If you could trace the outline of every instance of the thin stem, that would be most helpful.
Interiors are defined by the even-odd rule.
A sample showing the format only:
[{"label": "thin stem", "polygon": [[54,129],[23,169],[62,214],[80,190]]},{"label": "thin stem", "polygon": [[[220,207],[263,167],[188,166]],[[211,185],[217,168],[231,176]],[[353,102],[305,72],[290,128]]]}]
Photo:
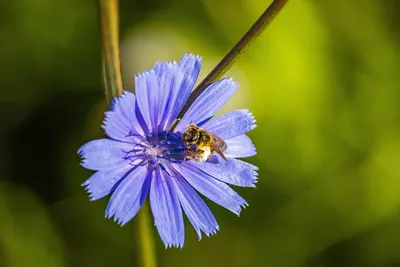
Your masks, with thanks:
[{"label": "thin stem", "polygon": [[171,132],[175,127],[180,119],[182,118],[189,108],[201,93],[212,83],[216,81],[222,77],[232,66],[236,61],[240,55],[244,53],[246,50],[260,35],[272,21],[288,1],[289,0],[274,0],[270,5],[260,17],[252,26],[247,32],[238,42],[208,75],[194,90],[189,97],[188,100],[178,116],[178,120],[173,126]]},{"label": "thin stem", "polygon": [[112,98],[120,95],[123,91],[119,52],[119,31],[118,0],[99,0],[101,31],[104,66],[104,73],[106,93],[107,100],[110,102]]},{"label": "thin stem", "polygon": [[[140,266],[147,267],[156,267],[155,246],[153,239],[151,225],[152,227],[151,220],[149,217],[150,211],[148,205],[143,205],[139,214],[139,228],[140,234],[139,232],[140,239],[139,243],[142,253],[141,258],[141,262]],[[149,204],[148,202],[144,204]]]},{"label": "thin stem", "polygon": [[[112,98],[121,95],[123,90],[119,50],[119,32],[118,25],[119,21],[118,10],[118,0],[99,0],[99,4],[103,50],[104,62],[104,75],[106,90],[106,95],[109,102]],[[152,227],[148,205],[143,205],[139,217],[139,236],[138,241],[141,254],[141,264],[138,266],[149,267],[156,267],[156,263],[155,252],[152,234],[151,233]]]}]

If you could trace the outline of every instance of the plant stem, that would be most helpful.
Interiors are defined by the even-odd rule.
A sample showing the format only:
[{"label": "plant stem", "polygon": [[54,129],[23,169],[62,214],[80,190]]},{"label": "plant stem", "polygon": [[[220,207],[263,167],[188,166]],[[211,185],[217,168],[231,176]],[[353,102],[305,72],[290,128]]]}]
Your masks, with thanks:
[{"label": "plant stem", "polygon": [[101,32],[103,55],[103,61],[106,95],[108,102],[114,97],[121,95],[123,90],[122,81],[119,52],[119,31],[118,0],[99,0],[101,30]]},{"label": "plant stem", "polygon": [[[119,31],[118,0],[99,0],[99,7],[101,27],[101,32],[103,49],[104,65],[104,75],[106,91],[106,96],[109,103],[112,98],[121,95],[123,91],[121,69],[120,65],[119,44]],[[141,254],[140,259],[141,263],[137,266],[150,267],[156,267],[155,248],[151,231],[152,231],[152,227],[148,205],[143,205],[139,216],[138,247]]]},{"label": "plant stem", "polygon": [[[178,116],[178,121],[182,118],[189,108],[201,93],[212,83],[216,81],[222,77],[232,66],[236,61],[240,55],[244,53],[246,50],[260,35],[272,21],[288,1],[289,0],[274,0],[270,5],[260,17],[252,26],[247,32],[238,42],[226,55],[208,75],[194,90],[189,97],[188,100]],[[172,128],[171,131],[174,129],[177,124],[177,121]]]},{"label": "plant stem", "polygon": [[147,200],[142,206],[139,215],[138,213],[139,225],[139,237],[140,239],[139,244],[142,252],[141,259],[141,264],[138,266],[149,267],[156,267],[155,246],[153,237],[152,232],[152,226],[151,221],[149,217],[150,212]]}]

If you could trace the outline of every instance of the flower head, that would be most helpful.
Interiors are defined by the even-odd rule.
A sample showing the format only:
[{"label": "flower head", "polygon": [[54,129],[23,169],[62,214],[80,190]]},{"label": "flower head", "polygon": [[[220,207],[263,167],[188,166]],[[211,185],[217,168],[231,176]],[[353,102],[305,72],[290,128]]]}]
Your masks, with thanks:
[{"label": "flower head", "polygon": [[[198,193],[238,215],[248,203],[227,184],[254,188],[257,178],[257,167],[236,158],[254,156],[256,152],[251,140],[244,134],[255,127],[253,115],[248,110],[236,110],[218,117],[211,119],[237,89],[238,84],[231,79],[222,79],[209,86],[192,105],[173,131],[170,129],[189,96],[199,75],[201,64],[201,57],[186,54],[179,62],[157,62],[154,68],[135,77],[136,95],[126,91],[119,97],[114,99],[110,111],[106,112],[103,127],[108,138],[91,141],[82,146],[78,151],[82,158],[82,167],[96,171],[83,185],[90,194],[90,199],[95,201],[112,193],[105,215],[123,225],[130,221],[137,214],[148,194],[155,225],[166,247],[182,247],[184,243],[184,224],[182,208],[201,240],[201,231],[208,236],[215,233],[219,227],[212,213]],[[205,162],[198,162],[187,153],[197,148],[189,147],[182,141],[182,136],[189,124],[193,124],[225,141],[226,147],[223,153],[225,160],[217,153],[211,153]]]}]

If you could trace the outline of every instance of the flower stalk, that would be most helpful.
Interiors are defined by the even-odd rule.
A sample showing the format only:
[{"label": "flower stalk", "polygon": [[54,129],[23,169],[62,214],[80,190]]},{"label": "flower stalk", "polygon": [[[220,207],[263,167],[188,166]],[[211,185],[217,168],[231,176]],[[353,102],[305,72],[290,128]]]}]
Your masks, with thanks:
[{"label": "flower stalk", "polygon": [[256,40],[282,9],[289,0],[274,0],[259,18],[246,33],[206,77],[193,91],[190,96],[188,100],[182,109],[178,116],[176,123],[172,127],[171,131],[174,129],[179,121],[185,114],[189,108],[199,96],[209,85],[218,80],[228,71],[237,60],[241,54],[243,54],[250,45]]},{"label": "flower stalk", "polygon": [[[122,95],[123,87],[120,62],[119,41],[119,25],[118,0],[99,0],[99,7],[102,43],[103,55],[103,59],[105,90],[108,103],[115,97]],[[149,267],[157,267],[156,261],[154,244],[151,225],[150,212],[148,208],[144,208],[139,216],[139,237],[137,238],[141,254],[140,259],[141,263],[140,266]]]},{"label": "flower stalk", "polygon": [[119,49],[119,31],[118,0],[99,0],[99,8],[100,16],[101,32],[103,55],[104,80],[105,84],[105,91],[108,102],[110,102],[112,98],[122,94],[123,88],[121,71]]},{"label": "flower stalk", "polygon": [[150,204],[145,202],[141,209],[138,220],[139,226],[139,231],[138,235],[140,239],[140,246],[142,250],[141,261],[140,266],[151,267],[157,267],[154,251],[155,251],[155,247],[152,230],[152,224],[151,220],[149,216],[150,212],[149,205]]}]

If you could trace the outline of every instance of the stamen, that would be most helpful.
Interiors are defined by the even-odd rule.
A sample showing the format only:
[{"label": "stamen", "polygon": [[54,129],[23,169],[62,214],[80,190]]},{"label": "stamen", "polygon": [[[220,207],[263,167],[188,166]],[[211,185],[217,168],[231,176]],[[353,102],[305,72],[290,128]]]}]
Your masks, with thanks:
[{"label": "stamen", "polygon": [[136,166],[135,167],[139,166],[143,166],[146,165],[147,162],[148,161],[143,159],[140,163],[135,164],[131,162],[132,163],[128,163],[132,166]]},{"label": "stamen", "polygon": [[[179,164],[186,159],[186,152],[187,148],[183,143],[181,138],[182,138],[180,133],[168,133],[164,131],[162,132],[153,131],[152,133],[147,135],[145,140],[142,140],[138,143],[133,146],[132,150],[126,151],[122,150],[125,154],[124,159],[129,160],[131,165],[143,164],[143,162],[147,162],[150,165],[156,166],[158,164],[162,161],[171,163],[175,163]],[[141,163],[136,161],[142,159]],[[160,165],[164,165],[164,169],[165,163]]]}]

